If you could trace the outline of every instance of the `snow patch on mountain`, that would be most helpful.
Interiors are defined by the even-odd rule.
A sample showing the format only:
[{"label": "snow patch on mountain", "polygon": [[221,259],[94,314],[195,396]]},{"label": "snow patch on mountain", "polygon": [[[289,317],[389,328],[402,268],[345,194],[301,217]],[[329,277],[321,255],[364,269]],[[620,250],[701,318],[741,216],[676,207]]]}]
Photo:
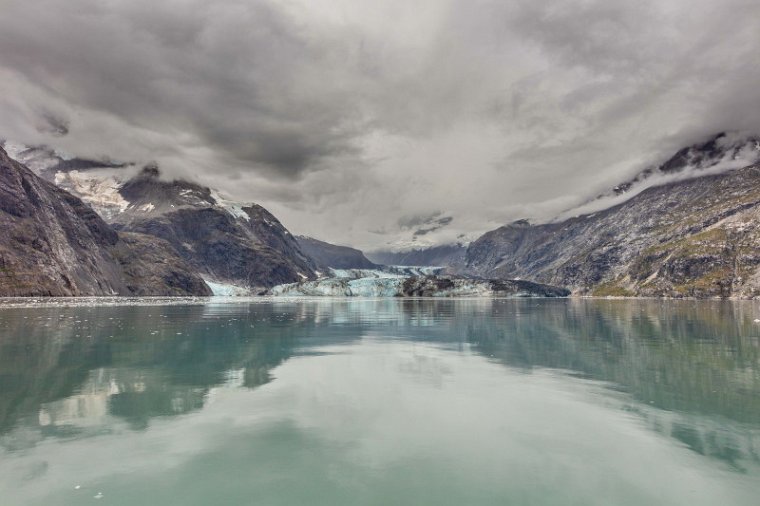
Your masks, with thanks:
[{"label": "snow patch on mountain", "polygon": [[[217,190],[212,190],[211,197],[216,201],[218,205],[226,210],[231,215],[238,219],[242,219],[246,221],[250,221],[250,216],[243,210],[244,204],[230,199],[221,195]],[[272,225],[268,221],[267,224]]]},{"label": "snow patch on mountain", "polygon": [[129,207],[130,203],[121,196],[119,189],[124,180],[115,174],[113,169],[103,169],[84,172],[75,171],[65,172],[56,172],[54,180],[55,184],[77,196],[100,212],[107,221],[111,219],[116,215],[123,212]]}]

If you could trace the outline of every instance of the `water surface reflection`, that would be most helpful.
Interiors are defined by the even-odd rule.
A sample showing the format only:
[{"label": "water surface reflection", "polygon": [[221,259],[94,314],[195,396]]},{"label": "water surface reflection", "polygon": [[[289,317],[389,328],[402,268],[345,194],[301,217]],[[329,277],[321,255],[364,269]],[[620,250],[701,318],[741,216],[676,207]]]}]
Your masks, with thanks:
[{"label": "water surface reflection", "polygon": [[0,310],[0,491],[13,504],[78,504],[100,492],[112,503],[206,504],[220,499],[224,504],[438,504],[604,504],[701,503],[742,504],[760,491],[760,324],[760,308],[752,303],[679,301],[336,299],[308,301],[246,301],[218,304],[8,308]]}]

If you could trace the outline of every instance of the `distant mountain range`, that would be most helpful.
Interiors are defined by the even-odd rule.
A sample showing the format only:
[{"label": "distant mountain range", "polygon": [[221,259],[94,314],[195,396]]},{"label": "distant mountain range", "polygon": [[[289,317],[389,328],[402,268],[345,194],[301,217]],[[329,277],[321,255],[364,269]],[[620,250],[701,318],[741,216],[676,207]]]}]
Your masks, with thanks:
[{"label": "distant mountain range", "polygon": [[[757,137],[720,134],[704,143],[684,148],[658,167],[647,169],[633,179],[614,188],[611,192],[626,199],[600,210],[549,223],[533,225],[525,221],[518,221],[487,233],[468,246],[464,268],[473,275],[523,278],[568,287],[576,294],[671,297],[759,297],[760,293],[760,144]],[[661,184],[646,187],[652,180]]]},{"label": "distant mountain range", "polygon": [[553,223],[536,225],[520,222],[507,225],[484,235],[470,245],[466,257],[466,269],[475,274],[497,277],[522,277],[567,287],[580,294],[691,297],[754,297],[760,294],[760,165],[754,165],[724,173],[680,181],[649,188],[626,202],[605,210]]},{"label": "distant mountain range", "polygon": [[[361,251],[307,237],[294,237],[274,216],[261,206],[230,201],[212,189],[188,181],[163,179],[156,166],[143,167],[111,160],[90,160],[64,156],[47,147],[29,147],[5,142],[0,145],[0,223],[6,232],[0,239],[0,295],[207,295],[214,291],[233,289],[262,294],[281,284],[310,283],[336,269],[379,269],[381,265],[436,265],[446,267],[447,275],[456,285],[462,277],[496,280],[522,279],[570,289],[574,294],[673,297],[760,297],[760,139],[750,135],[719,134],[700,144],[684,148],[666,162],[651,167],[551,223],[533,224],[523,220],[492,230],[466,246],[459,244],[402,252],[374,252],[365,256]],[[434,293],[442,279],[434,277],[414,280],[397,294]]]},{"label": "distant mountain range", "polygon": [[489,278],[520,278],[569,288],[576,294],[609,296],[698,297],[760,297],[760,137],[721,132],[702,143],[684,148],[663,163],[650,167],[555,221],[541,224],[520,220],[485,234],[467,246],[447,245],[403,252],[374,252],[369,255],[374,261],[446,266],[454,272]]},{"label": "distant mountain range", "polygon": [[400,251],[379,250],[367,253],[368,257],[379,264],[392,265],[435,266],[459,267],[464,265],[467,248],[464,244],[446,244],[437,246]]},{"label": "distant mountain range", "polygon": [[346,246],[341,246],[335,245],[306,236],[298,236],[296,239],[302,250],[313,259],[318,269],[323,272],[329,272],[329,269],[376,269],[381,266],[374,263],[367,258],[362,251]]}]

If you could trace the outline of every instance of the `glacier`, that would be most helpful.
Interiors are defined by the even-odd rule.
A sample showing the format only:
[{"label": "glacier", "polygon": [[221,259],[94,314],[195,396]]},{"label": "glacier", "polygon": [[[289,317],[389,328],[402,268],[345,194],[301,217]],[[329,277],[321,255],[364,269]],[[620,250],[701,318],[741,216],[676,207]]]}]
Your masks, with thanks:
[{"label": "glacier", "polygon": [[446,269],[443,267],[417,266],[382,266],[382,269],[340,269],[330,268],[328,278],[351,279],[374,278],[374,279],[387,278],[402,278],[416,276],[432,276],[441,274]]},{"label": "glacier", "polygon": [[380,270],[358,269],[330,269],[332,276],[310,281],[278,285],[269,290],[268,295],[279,297],[465,297],[509,296],[514,297],[564,297],[570,293],[566,290],[519,280],[495,280],[445,276],[443,267],[422,267],[390,266]]},{"label": "glacier", "polygon": [[211,290],[214,296],[233,297],[242,297],[255,295],[250,289],[244,286],[212,280],[213,279],[204,278],[204,280]]},{"label": "glacier", "polygon": [[392,297],[398,295],[405,277],[399,269],[378,270],[368,269],[337,269],[329,268],[329,275],[313,281],[306,281],[275,286],[270,290],[270,294],[276,296],[321,296]]}]

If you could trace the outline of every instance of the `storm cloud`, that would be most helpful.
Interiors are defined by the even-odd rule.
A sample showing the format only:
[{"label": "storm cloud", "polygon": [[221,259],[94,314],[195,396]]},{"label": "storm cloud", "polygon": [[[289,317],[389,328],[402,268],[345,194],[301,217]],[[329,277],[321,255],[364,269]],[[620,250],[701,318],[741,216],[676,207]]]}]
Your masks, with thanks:
[{"label": "storm cloud", "polygon": [[[211,2],[195,0],[0,0],[0,137],[28,143],[47,143],[74,154],[143,162],[156,161],[169,176],[191,178],[268,207],[294,232],[369,249],[423,240],[433,244],[467,238],[516,218],[547,219],[626,179],[646,165],[659,161],[679,148],[723,130],[760,131],[760,4],[755,0],[530,0],[382,0],[228,0]],[[414,237],[419,228],[405,225],[408,216],[451,216],[450,220]]]}]

